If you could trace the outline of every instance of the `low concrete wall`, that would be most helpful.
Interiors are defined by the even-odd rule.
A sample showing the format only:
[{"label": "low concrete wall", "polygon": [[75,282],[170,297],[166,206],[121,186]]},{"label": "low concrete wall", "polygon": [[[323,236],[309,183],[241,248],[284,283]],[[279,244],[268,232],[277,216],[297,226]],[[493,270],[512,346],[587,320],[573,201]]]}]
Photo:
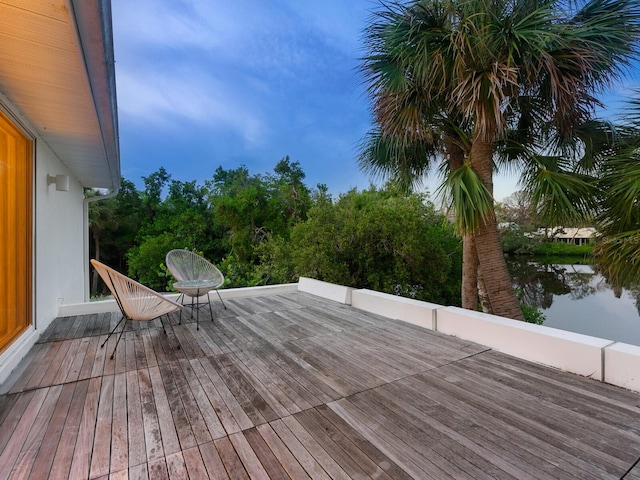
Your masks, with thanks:
[{"label": "low concrete wall", "polygon": [[604,372],[603,357],[603,349],[614,342],[612,341],[501,317],[454,307],[449,307],[437,310],[437,319],[438,331],[487,346],[511,355],[596,379],[602,381]]},{"label": "low concrete wall", "polygon": [[[249,297],[261,296],[273,294],[283,294],[296,292],[298,289],[298,283],[287,284],[252,287],[223,289],[219,290],[221,296],[223,300],[227,299]],[[63,304],[58,306],[58,316],[62,317],[76,315],[80,315],[118,311],[117,303],[112,299],[108,300],[89,302],[74,304]],[[166,297],[176,301],[179,295],[176,293],[168,293]],[[211,291],[212,299],[217,298],[217,294]]]},{"label": "low concrete wall", "polygon": [[324,298],[344,304],[350,305],[352,301],[352,288],[304,277],[299,277],[298,290],[302,292],[309,293]]},{"label": "low concrete wall", "polygon": [[370,290],[363,289],[352,291],[352,306],[359,309],[385,316],[390,318],[397,319],[433,330],[437,330],[436,310],[443,307],[439,305]]},{"label": "low concrete wall", "polygon": [[640,391],[640,346],[636,346],[622,343],[615,343],[604,349],[605,369],[604,381],[616,385],[636,391]]}]

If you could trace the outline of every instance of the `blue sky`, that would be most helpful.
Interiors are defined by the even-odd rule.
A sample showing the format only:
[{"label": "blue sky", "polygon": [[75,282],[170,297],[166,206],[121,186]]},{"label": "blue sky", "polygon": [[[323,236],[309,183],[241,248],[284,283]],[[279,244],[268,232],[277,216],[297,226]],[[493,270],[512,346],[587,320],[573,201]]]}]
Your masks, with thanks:
[{"label": "blue sky", "polygon": [[[357,60],[363,55],[361,35],[371,11],[379,6],[377,0],[325,0],[321,1],[284,0],[112,0],[122,168],[123,175],[142,189],[142,178],[164,166],[174,179],[201,182],[212,177],[218,165],[228,170],[245,164],[253,174],[271,172],[277,161],[287,155],[303,167],[309,187],[324,182],[335,195],[353,187],[366,188],[371,180],[357,169],[357,145],[372,125]],[[504,176],[496,181],[496,197],[500,199],[516,189],[515,180]],[[617,90],[624,92],[632,85],[640,84],[638,76]]]}]

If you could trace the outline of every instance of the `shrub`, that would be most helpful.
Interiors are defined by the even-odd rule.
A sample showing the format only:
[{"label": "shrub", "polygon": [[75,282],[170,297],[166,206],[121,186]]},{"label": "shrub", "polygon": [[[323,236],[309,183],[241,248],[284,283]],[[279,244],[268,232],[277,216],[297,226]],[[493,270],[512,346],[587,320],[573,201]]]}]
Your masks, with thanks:
[{"label": "shrub", "polygon": [[583,257],[590,257],[592,254],[593,246],[589,244],[580,246],[573,244],[561,242],[543,242],[535,250],[534,254],[537,255],[562,256]]}]

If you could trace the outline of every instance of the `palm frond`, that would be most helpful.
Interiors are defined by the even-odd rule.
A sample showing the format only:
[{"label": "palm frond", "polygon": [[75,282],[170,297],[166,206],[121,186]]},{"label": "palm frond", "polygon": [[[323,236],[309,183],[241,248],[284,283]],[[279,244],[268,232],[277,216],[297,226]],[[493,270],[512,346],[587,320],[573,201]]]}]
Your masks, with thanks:
[{"label": "palm frond", "polygon": [[487,221],[494,213],[494,206],[492,196],[468,162],[461,167],[449,172],[444,182],[437,191],[437,195],[441,195],[449,201],[450,209],[455,215],[455,224],[457,231],[463,234],[471,234],[477,231],[483,223]]},{"label": "palm frond", "polygon": [[636,149],[629,152],[621,153],[605,162],[603,173],[598,185],[602,193],[602,199],[603,209],[598,218],[600,225],[605,233],[615,233],[634,228],[640,224],[640,150]]},{"label": "palm frond", "polygon": [[389,137],[385,136],[377,129],[373,129],[368,133],[360,146],[358,160],[361,170],[373,176],[385,180],[392,180],[398,183],[403,189],[411,189],[420,185],[423,178],[430,169],[432,164],[437,157],[438,153],[434,143],[424,142],[408,142],[400,140],[393,136]]},{"label": "palm frond", "polygon": [[595,197],[595,191],[594,180],[590,177],[566,170],[567,161],[560,157],[546,156],[537,156],[533,159],[537,168],[531,167],[524,178],[523,184],[525,190],[538,210],[540,219],[548,224],[562,224],[567,225],[580,224],[593,218],[597,208]]},{"label": "palm frond", "polygon": [[594,255],[600,270],[610,283],[621,286],[630,285],[636,285],[640,284],[640,229],[635,229],[606,237],[599,240],[594,249]]}]

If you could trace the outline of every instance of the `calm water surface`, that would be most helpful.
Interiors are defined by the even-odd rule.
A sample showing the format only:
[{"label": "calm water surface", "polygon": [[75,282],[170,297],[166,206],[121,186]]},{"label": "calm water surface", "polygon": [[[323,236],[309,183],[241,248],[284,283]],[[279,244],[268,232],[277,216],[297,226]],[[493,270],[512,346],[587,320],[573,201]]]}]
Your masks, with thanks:
[{"label": "calm water surface", "polygon": [[622,289],[615,292],[604,278],[587,265],[574,265],[552,264],[518,260],[510,260],[508,264],[516,286],[522,293],[523,302],[541,309],[546,317],[544,325],[565,330],[640,346],[640,291]]}]

